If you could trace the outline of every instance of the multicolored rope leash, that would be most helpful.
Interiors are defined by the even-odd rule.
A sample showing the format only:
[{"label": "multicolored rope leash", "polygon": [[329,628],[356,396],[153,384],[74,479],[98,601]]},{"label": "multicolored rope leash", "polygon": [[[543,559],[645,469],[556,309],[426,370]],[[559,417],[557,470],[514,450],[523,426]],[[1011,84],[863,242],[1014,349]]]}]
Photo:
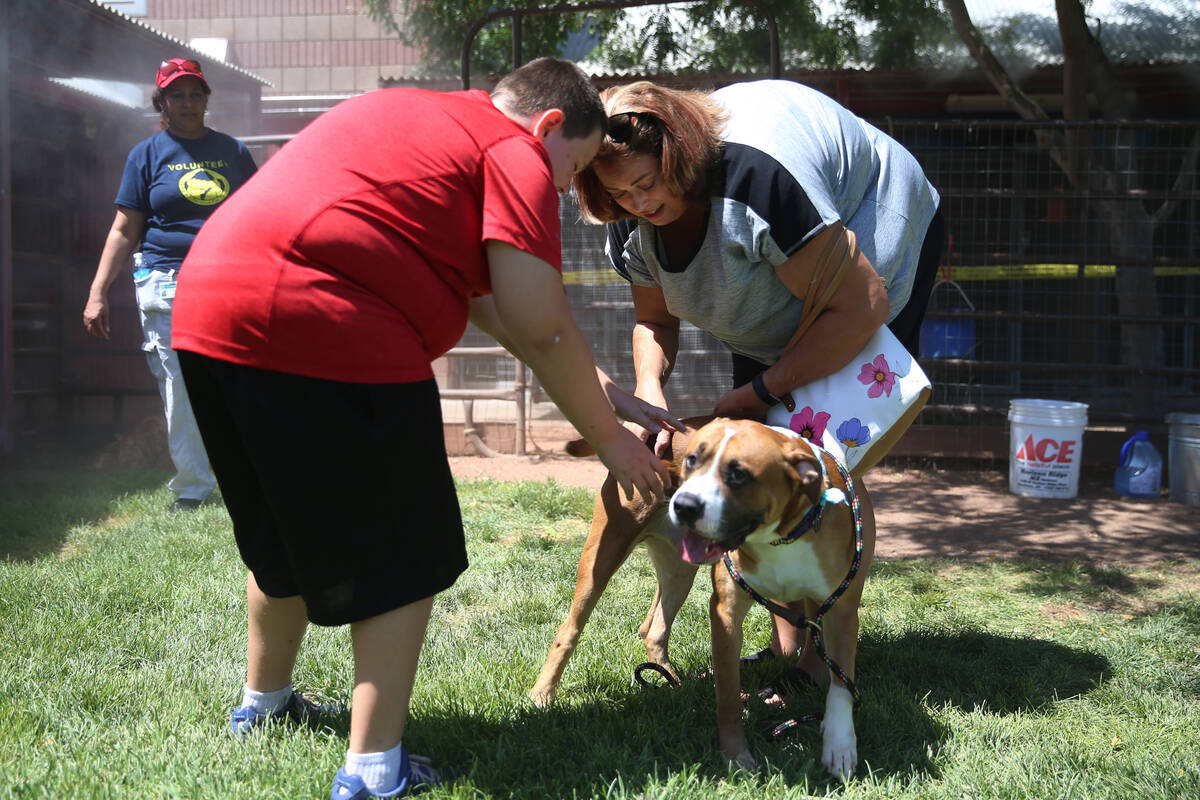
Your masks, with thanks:
[{"label": "multicolored rope leash", "polygon": [[[864,544],[862,531],[861,504],[848,471],[836,457],[806,439],[817,455],[822,467],[822,479],[826,474],[824,456],[829,455],[836,467],[845,487],[845,493],[835,488],[827,489],[816,508],[823,508],[826,503],[847,503],[852,511],[855,531],[855,549],[847,575],[841,583],[819,608],[816,614],[811,618],[769,600],[750,586],[734,565],[728,553],[724,554],[723,561],[733,580],[757,602],[772,613],[785,619],[798,628],[811,628],[814,647],[821,658],[851,694],[854,701],[853,710],[857,711],[861,706],[861,696],[854,682],[828,654],[824,645],[822,630],[822,619],[852,583],[860,568]],[[823,713],[811,713],[787,720],[772,730],[772,737],[778,736],[803,722],[820,721],[823,717]],[[803,526],[811,514],[805,516],[797,530],[803,529],[800,534],[793,532],[771,544],[784,544],[794,541],[809,528]],[[820,523],[819,509],[812,527],[819,529]]]}]

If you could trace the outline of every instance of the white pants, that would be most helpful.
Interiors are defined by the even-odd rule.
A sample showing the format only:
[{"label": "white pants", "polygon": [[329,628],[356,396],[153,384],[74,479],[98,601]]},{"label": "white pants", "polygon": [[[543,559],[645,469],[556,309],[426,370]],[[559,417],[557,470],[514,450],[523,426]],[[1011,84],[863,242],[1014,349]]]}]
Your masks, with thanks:
[{"label": "white pants", "polygon": [[203,500],[208,498],[216,484],[183,381],[177,355],[171,348],[171,322],[176,273],[156,270],[138,270],[135,274],[136,295],[144,337],[143,347],[150,370],[156,379],[165,410],[169,450],[177,472],[168,485],[177,498]]}]

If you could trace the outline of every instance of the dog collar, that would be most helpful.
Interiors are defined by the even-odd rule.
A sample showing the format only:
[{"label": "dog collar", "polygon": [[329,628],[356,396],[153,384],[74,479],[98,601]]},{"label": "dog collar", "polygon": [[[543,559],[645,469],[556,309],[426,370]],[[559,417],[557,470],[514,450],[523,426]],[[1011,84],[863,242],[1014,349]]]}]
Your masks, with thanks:
[{"label": "dog collar", "polygon": [[[769,542],[774,546],[788,544],[797,540],[811,530],[819,529],[822,515],[827,503],[836,505],[848,502],[844,491],[836,487],[830,487],[824,491],[818,503],[811,507],[794,529],[784,536]],[[821,481],[823,485],[828,475],[825,464],[824,455],[827,451],[807,439],[803,439],[810,447],[816,456],[821,468]]]}]

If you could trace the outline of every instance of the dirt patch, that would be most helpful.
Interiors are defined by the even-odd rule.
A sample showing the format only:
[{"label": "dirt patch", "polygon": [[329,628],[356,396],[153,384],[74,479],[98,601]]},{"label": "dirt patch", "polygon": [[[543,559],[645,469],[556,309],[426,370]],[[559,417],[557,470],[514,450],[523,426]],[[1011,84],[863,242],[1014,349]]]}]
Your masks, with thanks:
[{"label": "dirt patch", "polygon": [[[1134,500],[1115,497],[1109,476],[1085,473],[1081,478],[1078,497],[1068,500],[1033,499],[1010,493],[1007,472],[975,470],[899,469],[882,465],[871,470],[863,479],[875,503],[878,532],[876,557],[886,559],[917,557],[983,561],[993,558],[1033,558],[1082,561],[1141,569],[1166,560],[1200,560],[1200,508],[1166,500]],[[560,484],[598,490],[608,473],[596,458],[574,459],[547,448],[542,455],[518,458],[449,457],[454,475],[466,479],[491,478],[504,481],[555,479]]]}]

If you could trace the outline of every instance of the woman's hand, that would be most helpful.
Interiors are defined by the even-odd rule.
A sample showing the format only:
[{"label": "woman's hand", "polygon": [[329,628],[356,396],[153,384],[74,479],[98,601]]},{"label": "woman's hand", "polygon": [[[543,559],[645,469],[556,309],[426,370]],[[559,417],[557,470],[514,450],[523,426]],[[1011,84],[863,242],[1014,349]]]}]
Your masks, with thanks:
[{"label": "woman's hand", "polygon": [[89,297],[83,313],[83,324],[90,335],[107,340],[110,334],[109,323],[109,306],[105,294],[97,295],[93,293]]},{"label": "woman's hand", "polygon": [[[653,441],[653,451],[660,459],[669,451],[674,431],[682,431],[687,428],[682,422],[665,410],[666,400],[661,400],[662,407],[633,395],[628,396],[643,406],[649,419],[645,420],[629,417],[621,417],[627,420],[626,427],[645,442]],[[623,416],[618,409],[617,416]]]},{"label": "woman's hand", "polygon": [[612,382],[603,387],[616,415],[621,419],[639,426],[648,433],[660,433],[665,428],[674,431],[684,430],[684,424],[665,408],[642,399],[635,395],[626,391]]},{"label": "woman's hand", "polygon": [[714,415],[735,418],[751,419],[761,421],[765,420],[769,408],[757,395],[749,382],[724,394],[717,402],[713,410]]},{"label": "woman's hand", "polygon": [[134,209],[118,206],[93,279],[83,314],[83,324],[90,335],[107,340],[110,334],[109,304],[107,298],[109,288],[141,240],[145,225],[145,217],[143,213]]}]

